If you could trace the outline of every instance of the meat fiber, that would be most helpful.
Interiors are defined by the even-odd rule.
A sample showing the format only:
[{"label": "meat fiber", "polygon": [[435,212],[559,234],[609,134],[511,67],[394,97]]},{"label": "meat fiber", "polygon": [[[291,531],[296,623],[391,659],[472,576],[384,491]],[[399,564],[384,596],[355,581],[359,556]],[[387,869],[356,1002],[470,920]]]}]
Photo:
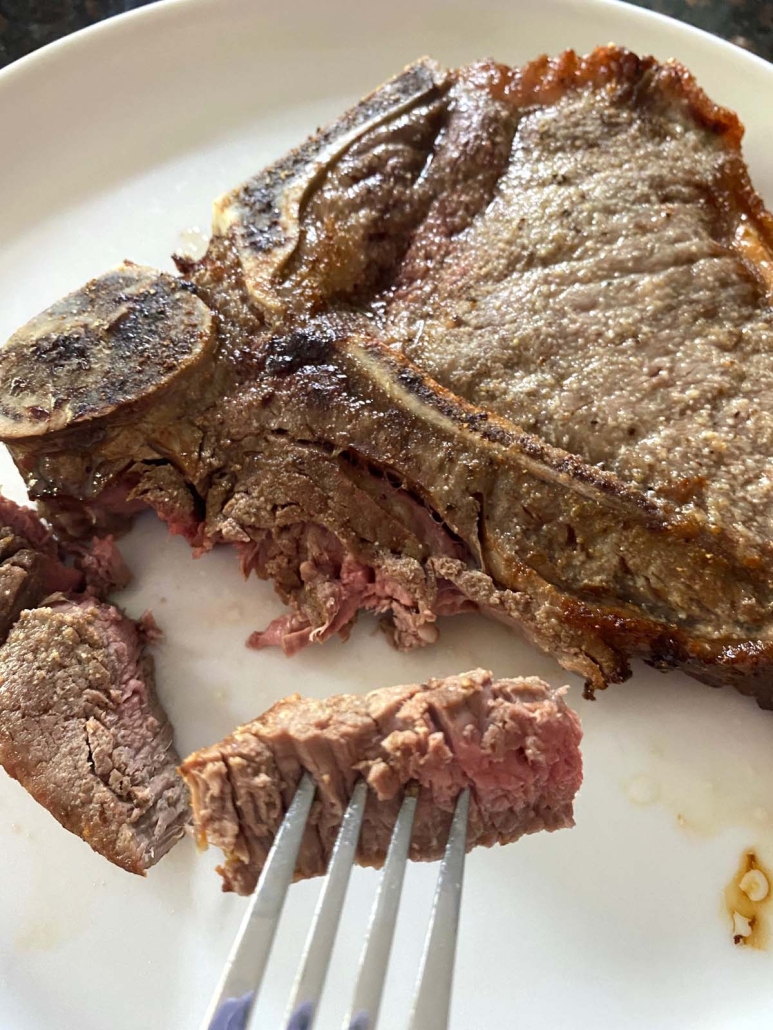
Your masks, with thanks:
[{"label": "meat fiber", "polygon": [[126,586],[131,579],[131,575],[111,536],[93,539],[90,543],[57,540],[51,530],[43,524],[35,512],[0,495],[0,643],[4,639],[21,611],[35,606],[54,593],[102,597],[112,590]]},{"label": "meat fiber", "polygon": [[65,564],[65,555],[51,534],[34,512],[0,496],[0,644],[4,641],[17,618],[24,609],[34,607],[54,592],[76,591],[84,588],[85,580],[81,571]]},{"label": "meat fiber", "polygon": [[381,866],[404,790],[411,785],[419,791],[410,855],[415,860],[436,860],[443,852],[457,795],[468,786],[472,789],[466,846],[504,844],[539,830],[553,830],[573,826],[573,799],[581,783],[580,726],[576,714],[564,703],[563,690],[553,690],[537,678],[494,680],[489,672],[478,670],[425,684],[384,688],[362,696],[340,695],[322,701],[291,695],[214,747],[194,753],[180,767],[191,792],[196,832],[200,845],[214,844],[226,853],[222,872],[224,889],[250,894],[303,771],[311,774],[318,789],[296,868],[298,879],[323,874],[354,783],[362,776],[370,787],[358,850],[360,864]]},{"label": "meat fiber", "polygon": [[172,730],[154,693],[153,660],[144,647],[160,633],[149,615],[135,624],[114,607],[99,600],[109,591],[128,582],[130,575],[110,535],[89,544],[68,540],[61,544],[33,511],[0,495],[0,764],[68,829],[82,837],[98,852],[129,871],[142,874],[178,840],[190,815],[186,790],[174,771],[178,760],[172,744]]},{"label": "meat fiber", "polygon": [[216,202],[213,239],[202,261],[178,261],[184,279],[126,264],[59,302],[16,333],[0,357],[0,429],[33,496],[64,534],[101,536],[149,505],[200,553],[221,542],[237,544],[244,567],[272,580],[291,611],[251,642],[293,650],[348,630],[359,609],[376,613],[400,648],[432,642],[440,615],[473,608],[519,629],[595,690],[628,677],[632,658],[735,687],[773,708],[773,362],[773,220],[752,188],[740,151],[742,127],[736,116],[712,103],[682,66],[604,46],[583,58],[570,52],[513,70],[489,61],[450,71],[426,60],[413,65],[300,147]]},{"label": "meat fiber", "polygon": [[125,870],[142,875],[180,839],[190,816],[187,792],[176,772],[178,757],[173,747],[171,727],[155,696],[152,658],[144,649],[141,629],[110,606],[88,599],[78,603],[66,601],[22,612],[0,651],[0,764],[67,829],[81,837],[97,852]]}]

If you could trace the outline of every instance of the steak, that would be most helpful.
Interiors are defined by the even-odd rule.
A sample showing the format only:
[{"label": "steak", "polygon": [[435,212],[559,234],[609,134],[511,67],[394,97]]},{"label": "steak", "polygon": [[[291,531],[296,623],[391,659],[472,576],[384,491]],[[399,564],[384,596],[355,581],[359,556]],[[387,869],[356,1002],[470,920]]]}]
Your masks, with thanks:
[{"label": "steak", "polygon": [[53,537],[33,511],[0,496],[0,644],[5,640],[11,628],[23,610],[34,607],[54,592],[77,590],[84,586],[83,572],[65,564],[65,556]]},{"label": "steak", "polygon": [[215,203],[213,237],[202,261],[178,260],[182,279],[129,264],[92,282],[20,329],[0,356],[0,431],[41,510],[72,538],[110,532],[150,505],[200,553],[221,542],[236,545],[244,570],[272,580],[291,610],[250,642],[295,649],[348,630],[359,609],[375,612],[400,648],[432,642],[440,615],[474,609],[514,626],[585,679],[589,692],[628,677],[632,658],[737,688],[773,708],[773,588],[771,535],[773,222],[751,185],[741,154],[739,118],[711,102],[683,67],[606,46],[583,58],[569,52],[513,70],[487,61],[451,72],[425,60],[409,68],[296,150]]},{"label": "steak", "polygon": [[158,631],[148,615],[137,625],[100,599],[111,588],[127,585],[129,573],[109,535],[87,544],[71,541],[59,542],[33,511],[0,496],[0,764],[66,827],[111,861],[135,873],[143,873],[178,840],[190,815],[186,790],[177,775],[171,728],[155,696],[152,659],[143,646]]},{"label": "steak", "polygon": [[60,543],[32,510],[0,496],[0,644],[4,641],[22,610],[36,607],[53,593],[102,597],[111,590],[128,585],[131,575],[111,536],[96,538],[89,544],[71,541]]},{"label": "steak", "polygon": [[143,630],[112,607],[91,598],[77,602],[63,600],[46,607],[23,611],[0,651],[0,764],[67,829],[84,839],[94,850],[122,868],[142,875],[180,839],[190,816],[187,792],[176,771],[178,757],[173,747],[171,727],[155,696],[152,658],[144,651]]},{"label": "steak", "polygon": [[467,846],[505,844],[533,832],[573,826],[573,800],[582,780],[579,719],[563,700],[565,689],[553,690],[537,678],[494,680],[490,672],[478,670],[419,685],[388,687],[361,696],[341,695],[319,701],[292,694],[215,746],[193,753],[180,767],[191,792],[196,832],[201,846],[212,843],[225,851],[225,864],[220,870],[224,889],[250,894],[304,770],[313,776],[317,790],[296,866],[297,879],[324,874],[354,783],[363,776],[369,787],[357,858],[361,865],[382,865],[403,794],[409,784],[419,792],[409,856],[415,860],[436,860],[443,853],[457,796],[467,787],[471,788]]}]

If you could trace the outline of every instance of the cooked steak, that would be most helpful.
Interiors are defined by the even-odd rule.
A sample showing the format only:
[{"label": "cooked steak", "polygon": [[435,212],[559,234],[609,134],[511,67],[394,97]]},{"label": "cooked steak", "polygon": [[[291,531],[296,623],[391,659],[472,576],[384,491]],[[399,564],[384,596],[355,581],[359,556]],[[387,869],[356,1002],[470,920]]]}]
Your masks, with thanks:
[{"label": "cooked steak", "polygon": [[0,495],[0,644],[4,641],[11,627],[23,609],[35,607],[55,593],[102,597],[111,590],[128,584],[131,575],[111,536],[96,538],[88,544],[71,541],[59,543],[33,510],[19,505]]},{"label": "cooked steak", "polygon": [[437,616],[473,607],[519,628],[595,689],[625,678],[634,656],[715,683],[731,682],[773,708],[773,557],[771,525],[773,222],[750,184],[740,151],[742,128],[735,115],[712,104],[682,67],[607,47],[581,59],[571,52],[515,70],[488,62],[449,72],[426,60],[408,69],[295,151],[216,203],[212,244],[201,262],[179,261],[184,281],[129,265],[90,284],[19,331],[0,358],[0,428],[34,497],[64,532],[91,535],[149,505],[200,551],[222,541],[237,544],[244,569],[273,579],[292,612],[252,639],[256,647],[279,642],[288,652],[348,629],[359,608],[377,612],[403,648],[435,639]]},{"label": "cooked steak", "polygon": [[151,618],[136,626],[113,607],[98,601],[109,589],[128,583],[129,573],[109,535],[88,544],[68,541],[61,545],[33,511],[0,496],[0,653],[0,764],[64,825],[113,862],[138,873],[159,859],[179,837],[189,814],[186,791],[174,772],[177,757],[171,745],[172,731],[154,695],[152,658],[143,650],[145,636],[155,633]]},{"label": "cooked steak", "polygon": [[78,603],[65,601],[23,612],[0,650],[0,764],[66,828],[84,839],[94,850],[128,871],[143,874],[180,839],[190,815],[186,788],[175,771],[178,758],[173,746],[171,727],[155,696],[152,658],[143,650],[142,629],[111,607],[89,598]]},{"label": "cooked steak", "polygon": [[34,512],[0,496],[0,644],[4,641],[22,610],[34,607],[54,592],[80,590],[84,585],[84,577],[81,571],[65,564],[63,552]]},{"label": "cooked steak", "polygon": [[573,800],[582,780],[579,718],[564,704],[563,693],[535,678],[493,680],[490,672],[476,671],[422,684],[381,689],[362,696],[342,695],[320,701],[293,694],[219,744],[192,754],[180,769],[190,789],[199,844],[212,843],[224,850],[223,887],[246,894],[251,892],[303,771],[310,771],[318,788],[296,868],[297,879],[319,875],[325,870],[351,791],[359,776],[370,786],[357,857],[361,865],[382,865],[403,793],[410,784],[419,791],[410,854],[414,860],[434,860],[442,855],[456,799],[465,786],[472,787],[467,846],[503,844],[540,830],[573,826]]}]

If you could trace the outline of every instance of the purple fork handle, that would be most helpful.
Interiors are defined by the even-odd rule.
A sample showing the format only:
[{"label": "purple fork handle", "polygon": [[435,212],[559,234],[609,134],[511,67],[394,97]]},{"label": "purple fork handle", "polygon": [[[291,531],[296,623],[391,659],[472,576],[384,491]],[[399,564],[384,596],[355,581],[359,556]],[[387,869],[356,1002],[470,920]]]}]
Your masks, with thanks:
[{"label": "purple fork handle", "polygon": [[[313,1013],[313,1008],[312,1004],[307,1002],[296,1009],[293,1013],[287,1025],[286,1030],[308,1030],[311,1025]],[[357,1014],[351,1021],[349,1025],[349,1030],[370,1030],[371,1026],[370,1018],[367,1013],[363,1012]]]},{"label": "purple fork handle", "polygon": [[245,1030],[246,1021],[249,1013],[249,1008],[252,997],[252,991],[239,998],[231,998],[224,1001],[220,1006],[210,1024],[209,1030]]},{"label": "purple fork handle", "polygon": [[[252,993],[248,993],[240,998],[228,999],[222,1003],[209,1026],[209,1030],[245,1030],[246,1021],[248,1016]],[[292,1015],[285,1030],[306,1030],[310,1027],[313,1013],[313,1008],[309,1002],[298,1007]],[[370,1025],[367,1016],[361,1014],[352,1021],[350,1030],[369,1030]]]},{"label": "purple fork handle", "polygon": [[286,1030],[308,1030],[312,1023],[313,1011],[313,1005],[308,1002],[299,1006],[292,1014],[287,1024]]}]

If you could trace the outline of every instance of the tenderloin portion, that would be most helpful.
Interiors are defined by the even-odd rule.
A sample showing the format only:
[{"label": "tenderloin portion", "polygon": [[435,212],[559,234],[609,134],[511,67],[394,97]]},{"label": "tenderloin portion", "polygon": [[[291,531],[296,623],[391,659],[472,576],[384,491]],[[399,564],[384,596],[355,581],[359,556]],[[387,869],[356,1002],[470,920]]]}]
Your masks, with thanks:
[{"label": "tenderloin portion", "polygon": [[112,607],[88,598],[78,603],[66,601],[22,612],[0,651],[0,764],[67,829],[81,837],[96,851],[125,870],[140,874],[161,858],[182,835],[189,816],[187,791],[176,773],[177,755],[173,747],[171,727],[155,695],[152,658],[144,649],[143,630]]},{"label": "tenderloin portion", "polygon": [[413,860],[433,860],[442,856],[457,795],[467,786],[472,788],[467,847],[509,843],[528,833],[573,826],[573,800],[582,779],[579,718],[563,701],[564,690],[553,690],[537,678],[494,680],[489,672],[478,670],[420,684],[379,689],[363,696],[339,695],[320,701],[292,694],[215,746],[196,752],[185,760],[180,769],[191,791],[196,833],[201,846],[211,843],[224,850],[223,888],[245,894],[252,892],[276,833],[304,770],[311,773],[318,789],[295,872],[299,879],[323,874],[354,783],[362,775],[370,787],[358,852],[361,865],[381,866],[404,790],[411,784],[419,789],[411,852]]}]

